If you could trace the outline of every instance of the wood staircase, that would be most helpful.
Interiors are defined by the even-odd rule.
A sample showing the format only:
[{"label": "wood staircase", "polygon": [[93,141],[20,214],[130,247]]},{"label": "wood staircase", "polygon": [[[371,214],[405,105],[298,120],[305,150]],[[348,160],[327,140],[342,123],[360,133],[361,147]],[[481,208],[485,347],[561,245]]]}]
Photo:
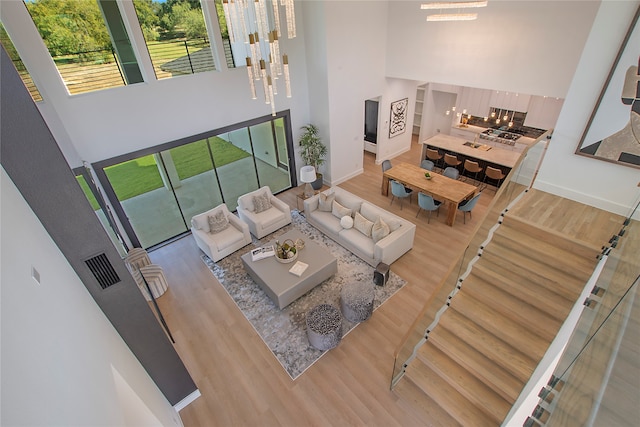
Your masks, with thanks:
[{"label": "wood staircase", "polygon": [[507,215],[502,223],[452,300],[450,305],[406,369],[405,375],[393,389],[401,398],[409,400],[414,410],[420,411],[436,425],[489,426],[500,426],[564,321],[594,269],[600,248],[539,226],[525,219]]}]

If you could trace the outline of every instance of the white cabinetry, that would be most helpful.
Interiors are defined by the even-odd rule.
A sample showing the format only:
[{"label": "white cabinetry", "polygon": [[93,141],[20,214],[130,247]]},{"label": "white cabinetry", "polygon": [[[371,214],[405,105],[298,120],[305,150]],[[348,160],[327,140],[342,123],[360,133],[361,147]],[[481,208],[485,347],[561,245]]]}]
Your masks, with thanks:
[{"label": "white cabinetry", "polygon": [[489,112],[491,95],[492,91],[491,90],[463,87],[459,104],[460,112],[467,109],[467,114],[480,117],[486,116]]},{"label": "white cabinetry", "polygon": [[528,107],[531,99],[531,95],[500,91],[491,91],[490,101],[489,102],[491,107],[493,107],[504,110],[522,112],[527,112]]},{"label": "white cabinetry", "polygon": [[538,96],[532,96],[524,123],[525,126],[546,130],[554,128],[563,104],[563,99]]},{"label": "white cabinetry", "polygon": [[450,135],[456,137],[464,139],[470,141],[474,141],[474,140],[476,136],[477,132],[476,132],[467,128],[452,127],[450,133]]}]

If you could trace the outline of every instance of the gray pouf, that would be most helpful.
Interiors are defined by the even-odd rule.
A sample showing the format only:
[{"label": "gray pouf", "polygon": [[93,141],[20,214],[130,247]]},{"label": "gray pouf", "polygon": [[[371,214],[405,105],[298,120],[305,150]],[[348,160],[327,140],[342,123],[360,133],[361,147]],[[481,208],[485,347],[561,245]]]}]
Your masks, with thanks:
[{"label": "gray pouf", "polygon": [[371,283],[359,282],[344,285],[341,290],[341,296],[340,296],[342,312],[346,319],[353,322],[361,322],[367,320],[371,315],[373,310],[374,294],[374,288]]},{"label": "gray pouf", "polygon": [[341,340],[342,336],[342,318],[339,310],[335,307],[329,304],[320,304],[309,311],[306,317],[307,333],[310,345],[320,350],[326,350],[331,349],[337,346]]}]

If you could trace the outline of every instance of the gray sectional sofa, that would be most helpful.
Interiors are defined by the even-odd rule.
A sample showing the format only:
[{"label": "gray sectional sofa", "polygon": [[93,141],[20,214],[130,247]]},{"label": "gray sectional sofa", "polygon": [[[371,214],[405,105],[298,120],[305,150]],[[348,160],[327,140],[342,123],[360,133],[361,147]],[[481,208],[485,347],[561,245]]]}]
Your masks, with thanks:
[{"label": "gray sectional sofa", "polygon": [[[304,209],[307,222],[374,267],[381,262],[390,265],[401,256],[412,248],[414,240],[416,225],[369,202],[339,187],[333,187],[304,201]],[[345,209],[349,209],[351,220],[347,218]]]}]

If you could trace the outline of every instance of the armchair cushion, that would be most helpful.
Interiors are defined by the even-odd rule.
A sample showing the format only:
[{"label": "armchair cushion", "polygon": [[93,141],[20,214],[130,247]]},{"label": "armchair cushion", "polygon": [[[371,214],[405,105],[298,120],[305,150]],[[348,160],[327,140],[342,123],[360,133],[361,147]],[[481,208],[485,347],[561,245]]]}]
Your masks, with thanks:
[{"label": "armchair cushion", "polygon": [[265,193],[259,195],[253,196],[253,199],[252,199],[254,207],[254,212],[259,213],[264,212],[272,207],[269,197],[269,195]]}]

